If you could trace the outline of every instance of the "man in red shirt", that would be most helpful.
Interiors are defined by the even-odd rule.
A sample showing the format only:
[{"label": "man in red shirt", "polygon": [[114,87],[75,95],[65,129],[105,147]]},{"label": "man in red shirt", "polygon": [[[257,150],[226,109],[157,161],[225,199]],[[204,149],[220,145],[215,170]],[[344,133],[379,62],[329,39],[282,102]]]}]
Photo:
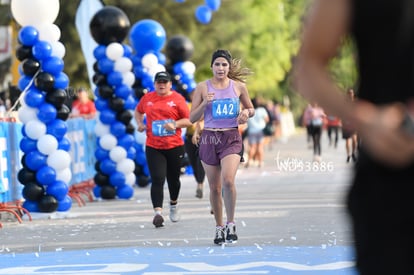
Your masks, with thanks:
[{"label": "man in red shirt", "polygon": [[71,116],[74,117],[83,117],[88,119],[94,117],[96,113],[96,110],[94,102],[90,99],[87,90],[83,88],[78,89],[77,98],[72,104],[72,109]]}]

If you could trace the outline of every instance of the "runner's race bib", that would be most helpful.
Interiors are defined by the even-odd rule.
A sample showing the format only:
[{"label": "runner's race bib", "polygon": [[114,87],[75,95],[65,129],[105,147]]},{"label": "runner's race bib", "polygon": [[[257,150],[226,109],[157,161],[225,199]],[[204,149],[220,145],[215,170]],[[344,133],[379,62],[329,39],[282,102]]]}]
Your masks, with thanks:
[{"label": "runner's race bib", "polygon": [[214,119],[222,119],[235,118],[238,116],[239,112],[239,99],[237,98],[227,98],[225,99],[216,99],[212,101],[212,115]]},{"label": "runner's race bib", "polygon": [[152,134],[155,136],[171,136],[175,134],[176,132],[175,130],[169,131],[164,128],[164,124],[169,123],[174,121],[171,119],[167,119],[165,120],[156,120],[152,122]]}]

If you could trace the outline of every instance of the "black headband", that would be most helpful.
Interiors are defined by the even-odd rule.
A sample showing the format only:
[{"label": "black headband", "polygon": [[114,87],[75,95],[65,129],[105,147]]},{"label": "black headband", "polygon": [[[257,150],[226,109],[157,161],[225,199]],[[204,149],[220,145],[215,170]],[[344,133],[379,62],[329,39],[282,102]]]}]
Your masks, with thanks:
[{"label": "black headband", "polygon": [[229,51],[225,50],[217,50],[213,53],[211,61],[211,66],[212,66],[216,58],[221,57],[225,58],[228,62],[230,65],[232,57]]}]

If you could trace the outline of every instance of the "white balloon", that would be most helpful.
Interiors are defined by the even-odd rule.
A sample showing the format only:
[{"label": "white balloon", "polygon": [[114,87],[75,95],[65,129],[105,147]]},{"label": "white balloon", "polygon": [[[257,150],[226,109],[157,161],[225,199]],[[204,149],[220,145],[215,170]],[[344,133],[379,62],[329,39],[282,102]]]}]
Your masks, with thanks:
[{"label": "white balloon", "polygon": [[63,58],[65,56],[66,52],[65,46],[59,41],[54,41],[56,42],[51,42],[52,52],[52,56],[55,56],[59,58]]},{"label": "white balloon", "polygon": [[126,184],[132,187],[135,185],[136,181],[136,175],[132,172],[125,175],[126,180]]},{"label": "white balloon", "polygon": [[59,149],[51,153],[47,158],[47,164],[51,167],[58,171],[66,169],[70,167],[71,160],[71,156],[70,155],[67,151]]},{"label": "white balloon", "polygon": [[32,25],[36,28],[44,24],[50,24],[54,22],[58,16],[60,7],[59,0],[11,0],[11,8],[12,14],[15,20],[22,26]]},{"label": "white balloon", "polygon": [[18,113],[18,117],[21,122],[25,124],[30,121],[37,118],[38,109],[36,108],[32,108],[26,105],[22,106],[24,107],[19,108]]},{"label": "white balloon", "polygon": [[133,66],[132,62],[129,58],[125,57],[120,57],[122,58],[117,59],[114,64],[114,70],[121,72],[127,72],[131,71]]},{"label": "white balloon", "polygon": [[146,68],[150,68],[156,66],[158,63],[158,59],[156,55],[152,53],[147,53],[149,54],[146,54],[142,57],[141,62],[142,66]]},{"label": "white balloon", "polygon": [[106,56],[110,59],[114,61],[118,60],[120,58],[124,55],[124,50],[123,46],[119,43],[113,42],[108,45],[106,49]]},{"label": "white balloon", "polygon": [[103,136],[103,135],[111,133],[110,132],[110,126],[105,124],[104,124],[98,120],[95,126],[95,134],[99,137]]},{"label": "white balloon", "polygon": [[56,180],[60,180],[68,184],[69,184],[70,181],[72,176],[72,173],[70,168],[68,168],[58,171],[56,171],[57,175],[56,176]]},{"label": "white balloon", "polygon": [[149,69],[149,74],[154,78],[156,73],[163,71],[166,71],[166,69],[164,65],[160,64],[156,64],[156,65],[150,68]]},{"label": "white balloon", "polygon": [[182,66],[184,72],[189,75],[194,75],[195,71],[196,71],[196,67],[194,63],[190,61],[185,61]]},{"label": "white balloon", "polygon": [[116,166],[117,170],[125,174],[128,174],[134,171],[135,169],[135,163],[133,160],[126,158],[118,162]]},{"label": "white balloon", "polygon": [[123,78],[122,84],[123,82],[123,84],[129,86],[127,87],[132,87],[132,86],[135,82],[135,76],[133,72],[129,71],[127,72],[126,72],[122,74]]},{"label": "white balloon", "polygon": [[116,137],[111,134],[105,134],[100,138],[99,143],[102,148],[107,150],[111,150],[113,148],[117,145],[117,141]]},{"label": "white balloon", "polygon": [[53,135],[45,134],[38,139],[37,144],[37,149],[42,153],[45,155],[49,155],[58,149],[58,142],[56,138]]},{"label": "white balloon", "polygon": [[36,119],[32,119],[25,124],[25,132],[28,137],[34,140],[36,140],[40,138],[42,136],[46,134],[47,129],[46,125],[42,122]]},{"label": "white balloon", "polygon": [[117,163],[121,161],[127,157],[127,151],[121,146],[116,146],[110,150],[109,155],[110,159]]},{"label": "white balloon", "polygon": [[59,27],[57,25],[53,24],[45,24],[41,26],[40,26],[38,30],[39,32],[39,40],[41,40],[46,41],[50,43],[54,42],[59,41],[59,40],[61,36],[61,31]]}]

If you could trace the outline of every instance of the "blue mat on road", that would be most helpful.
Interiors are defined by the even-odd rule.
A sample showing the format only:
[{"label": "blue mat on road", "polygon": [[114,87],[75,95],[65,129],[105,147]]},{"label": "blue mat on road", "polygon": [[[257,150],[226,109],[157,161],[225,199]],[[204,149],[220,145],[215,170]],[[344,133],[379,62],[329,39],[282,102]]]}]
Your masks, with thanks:
[{"label": "blue mat on road", "polygon": [[69,251],[59,249],[55,252],[38,252],[19,254],[7,252],[3,250],[0,254],[0,275],[42,274],[105,275],[124,274],[158,275],[163,274],[167,275],[214,274],[279,274],[288,275],[292,274],[315,275],[356,275],[352,248],[343,246],[317,247],[309,247],[255,246],[251,247],[225,246],[197,247],[173,247],[168,244],[159,243],[160,247],[136,247],[97,249]]}]

